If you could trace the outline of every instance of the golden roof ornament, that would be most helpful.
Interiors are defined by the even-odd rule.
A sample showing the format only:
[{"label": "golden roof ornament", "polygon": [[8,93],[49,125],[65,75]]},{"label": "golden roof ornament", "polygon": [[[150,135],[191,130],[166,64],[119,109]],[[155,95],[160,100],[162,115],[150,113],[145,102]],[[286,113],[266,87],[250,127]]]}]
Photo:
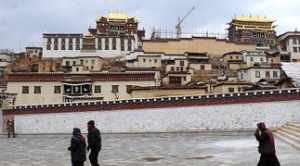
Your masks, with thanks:
[{"label": "golden roof ornament", "polygon": [[107,18],[110,19],[120,19],[124,20],[128,19],[128,14],[125,12],[116,11],[112,11],[108,13]]},{"label": "golden roof ornament", "polygon": [[250,14],[249,16],[243,16],[245,15],[239,16],[235,16],[233,20],[236,21],[240,21],[255,22],[274,22],[275,20],[268,19],[266,16],[254,16]]}]

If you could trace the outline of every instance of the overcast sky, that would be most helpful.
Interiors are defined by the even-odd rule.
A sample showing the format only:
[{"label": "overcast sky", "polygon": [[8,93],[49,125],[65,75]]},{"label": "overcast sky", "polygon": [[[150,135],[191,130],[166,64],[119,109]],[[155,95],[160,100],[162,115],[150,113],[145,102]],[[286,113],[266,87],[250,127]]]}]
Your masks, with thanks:
[{"label": "overcast sky", "polygon": [[300,0],[203,0],[0,0],[0,49],[11,49],[18,50],[22,49],[26,46],[41,46],[42,33],[85,33],[90,25],[94,27],[97,16],[105,15],[112,10],[126,11],[131,16],[136,16],[140,23],[140,29],[145,28],[148,34],[154,27],[173,30],[177,21],[178,17],[181,17],[195,5],[197,9],[183,22],[183,32],[210,32],[225,33],[226,25],[234,15],[246,15],[250,14],[255,15],[267,16],[272,19],[276,20],[277,30],[279,34],[289,30],[300,29],[300,14],[299,10]]}]

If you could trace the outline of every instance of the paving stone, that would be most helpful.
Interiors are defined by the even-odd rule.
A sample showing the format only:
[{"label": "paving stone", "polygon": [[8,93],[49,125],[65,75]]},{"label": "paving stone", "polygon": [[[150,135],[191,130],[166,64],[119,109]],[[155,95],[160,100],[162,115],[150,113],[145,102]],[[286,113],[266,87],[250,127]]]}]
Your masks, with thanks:
[{"label": "paving stone", "polygon": [[[227,166],[256,165],[259,158],[257,150],[257,143],[252,134],[248,135],[234,136],[210,135],[206,136],[202,134],[192,133],[188,134],[139,134],[121,135],[115,134],[107,135],[103,135],[103,149],[100,155],[100,161],[102,165],[109,166],[138,166],[142,165],[149,166],[163,166],[167,165],[178,166],[195,166],[204,165]],[[14,139],[0,138],[0,165],[11,166],[34,166],[38,165],[49,166],[58,165],[65,166],[70,165],[70,154],[67,148],[70,142],[70,136],[62,136],[56,135],[54,136],[19,136]],[[298,166],[300,162],[299,156],[300,152],[280,140],[276,140],[278,156],[282,165],[289,166]],[[85,165],[90,166],[87,161]]]}]

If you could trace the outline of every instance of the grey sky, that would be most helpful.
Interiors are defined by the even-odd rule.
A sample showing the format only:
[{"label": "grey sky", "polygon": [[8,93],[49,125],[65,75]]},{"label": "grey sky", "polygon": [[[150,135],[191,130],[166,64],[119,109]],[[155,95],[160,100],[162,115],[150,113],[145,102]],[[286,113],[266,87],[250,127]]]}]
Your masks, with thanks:
[{"label": "grey sky", "polygon": [[226,23],[228,23],[234,15],[250,14],[267,16],[272,19],[276,20],[277,32],[281,33],[288,30],[293,30],[298,27],[300,30],[299,12],[300,0],[203,0],[110,0],[0,0],[0,49],[8,48],[18,50],[22,49],[26,46],[40,46],[43,33],[83,33],[87,31],[89,25],[94,26],[97,16],[106,15],[108,11],[116,10],[126,11],[130,16],[136,16],[140,23],[140,28],[145,28],[148,33],[155,27],[165,29],[174,29],[178,17],[184,15],[192,6],[196,6],[196,10],[187,18],[183,24],[183,28],[184,32],[214,32],[225,33]]}]

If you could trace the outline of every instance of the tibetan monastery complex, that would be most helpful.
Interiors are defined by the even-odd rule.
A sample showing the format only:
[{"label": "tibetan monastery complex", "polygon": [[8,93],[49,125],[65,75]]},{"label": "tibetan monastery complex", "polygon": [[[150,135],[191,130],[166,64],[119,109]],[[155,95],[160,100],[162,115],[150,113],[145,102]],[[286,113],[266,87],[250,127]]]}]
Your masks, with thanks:
[{"label": "tibetan monastery complex", "polygon": [[26,51],[21,53],[1,52],[1,91],[9,96],[7,101],[2,105],[15,106],[42,104],[113,100],[119,100],[168,96],[202,95],[220,93],[236,93],[257,90],[265,90],[287,88],[293,88],[297,86],[296,82],[281,67],[283,62],[300,62],[300,32],[295,31],[287,32],[281,35],[277,35],[273,20],[259,16],[236,16],[228,24],[228,36],[222,39],[211,36],[199,36],[168,38],[147,38],[145,30],[139,29],[139,23],[136,17],[120,12],[111,12],[104,16],[98,17],[94,27],[89,27],[85,33],[43,33],[43,47],[26,47]]}]

